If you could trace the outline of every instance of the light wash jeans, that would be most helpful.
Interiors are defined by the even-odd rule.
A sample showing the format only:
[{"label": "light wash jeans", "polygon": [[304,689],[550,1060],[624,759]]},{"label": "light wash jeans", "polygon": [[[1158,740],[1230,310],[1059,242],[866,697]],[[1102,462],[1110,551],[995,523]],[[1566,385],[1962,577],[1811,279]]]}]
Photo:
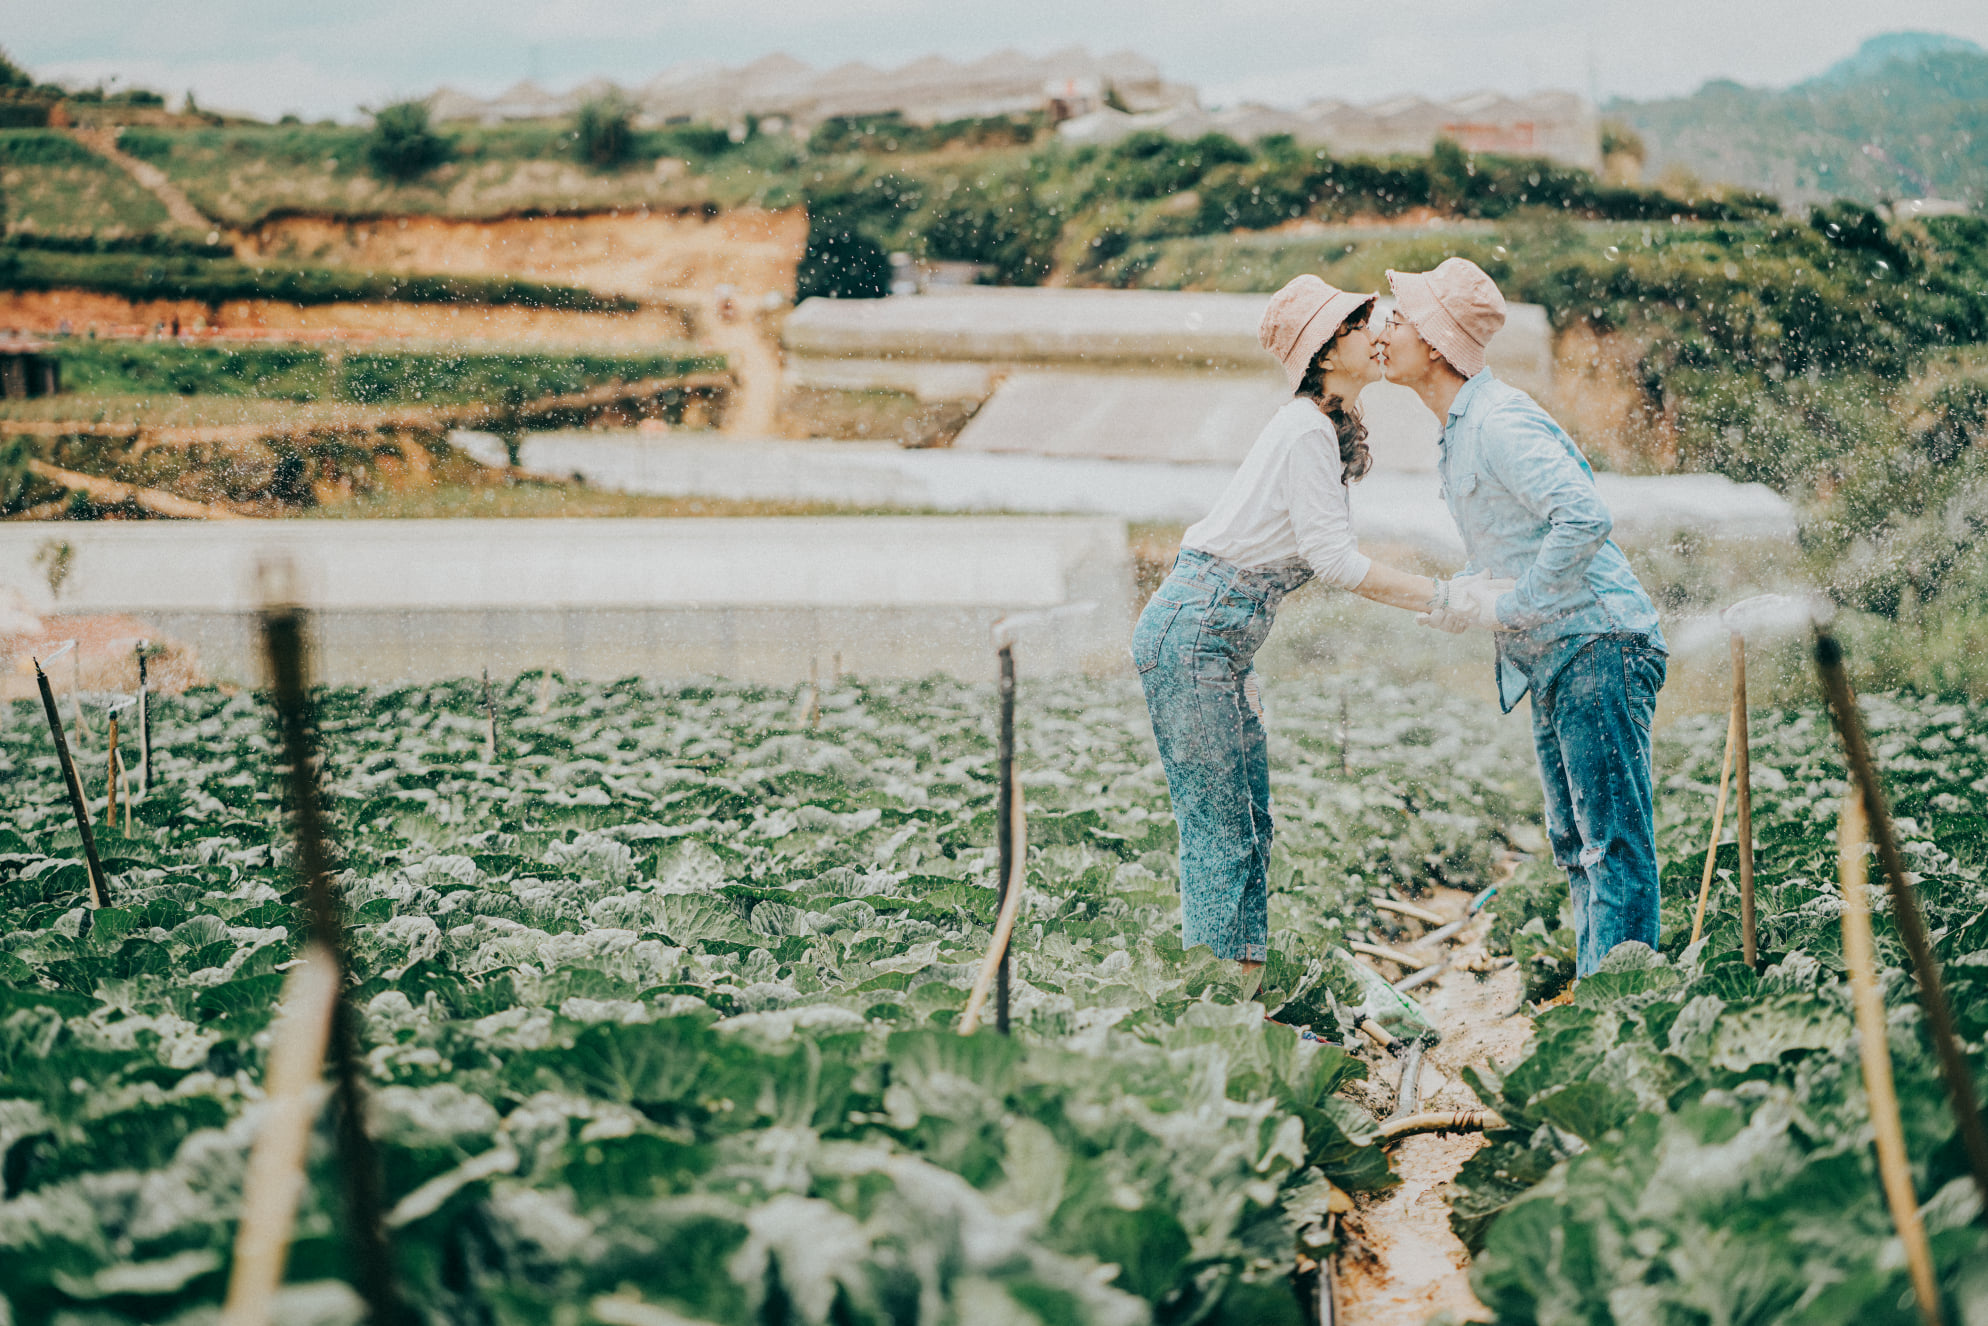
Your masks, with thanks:
[{"label": "light wash jeans", "polygon": [[1577,943],[1577,975],[1591,975],[1614,946],[1633,939],[1655,948],[1658,942],[1659,878],[1654,836],[1653,779],[1650,728],[1656,697],[1666,678],[1666,654],[1640,635],[1596,635],[1561,669],[1543,694],[1533,691],[1533,727],[1545,798],[1545,820],[1555,860],[1569,875]]},{"label": "light wash jeans", "polygon": [[1309,566],[1297,561],[1248,570],[1196,550],[1182,549],[1171,573],[1143,610],[1132,637],[1132,656],[1142,681],[1180,835],[1182,942],[1187,947],[1205,943],[1221,958],[1264,962],[1268,943],[1267,879],[1272,837],[1268,760],[1259,686],[1251,665],[1284,596],[1310,578]]}]

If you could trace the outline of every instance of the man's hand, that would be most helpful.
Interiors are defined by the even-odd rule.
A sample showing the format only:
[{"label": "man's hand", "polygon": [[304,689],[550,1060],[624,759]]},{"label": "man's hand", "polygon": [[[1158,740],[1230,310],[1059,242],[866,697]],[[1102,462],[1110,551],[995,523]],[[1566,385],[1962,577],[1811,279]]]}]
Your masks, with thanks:
[{"label": "man's hand", "polygon": [[1516,580],[1493,578],[1489,569],[1448,581],[1436,580],[1436,587],[1425,612],[1417,616],[1418,623],[1458,635],[1472,628],[1496,631],[1509,629],[1500,622],[1496,613],[1497,599],[1516,588]]}]

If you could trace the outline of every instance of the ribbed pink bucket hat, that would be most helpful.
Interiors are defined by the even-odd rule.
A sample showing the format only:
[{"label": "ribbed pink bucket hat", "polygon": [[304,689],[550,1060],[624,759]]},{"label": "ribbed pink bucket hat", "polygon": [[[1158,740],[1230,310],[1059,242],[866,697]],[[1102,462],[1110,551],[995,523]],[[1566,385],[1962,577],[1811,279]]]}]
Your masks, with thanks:
[{"label": "ribbed pink bucket hat", "polygon": [[1386,274],[1399,311],[1460,375],[1468,379],[1485,369],[1485,347],[1506,321],[1506,302],[1490,276],[1470,260],[1452,256],[1427,273],[1406,273],[1390,270]]},{"label": "ribbed pink bucket hat", "polygon": [[1293,391],[1301,384],[1305,373],[1320,349],[1357,310],[1376,301],[1377,295],[1341,291],[1313,274],[1297,276],[1273,295],[1259,325],[1259,339],[1264,348],[1281,361]]}]

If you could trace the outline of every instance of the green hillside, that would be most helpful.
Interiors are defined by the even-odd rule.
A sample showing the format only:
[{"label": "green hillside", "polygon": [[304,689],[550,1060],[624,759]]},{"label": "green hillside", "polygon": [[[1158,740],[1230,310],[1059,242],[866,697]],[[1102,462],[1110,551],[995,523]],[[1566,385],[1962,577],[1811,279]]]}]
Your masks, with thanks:
[{"label": "green hillside", "polygon": [[1749,88],[1726,80],[1710,82],[1688,97],[1648,102],[1614,101],[1604,112],[1635,130],[1647,147],[1646,170],[1654,177],[1678,166],[1710,183],[1771,193],[1792,204],[1846,197],[1868,203],[1931,195],[1981,205],[1988,200],[1988,51],[1955,39],[1927,39],[1924,34],[1892,34],[1871,40],[1855,55],[1813,80],[1782,90]]}]

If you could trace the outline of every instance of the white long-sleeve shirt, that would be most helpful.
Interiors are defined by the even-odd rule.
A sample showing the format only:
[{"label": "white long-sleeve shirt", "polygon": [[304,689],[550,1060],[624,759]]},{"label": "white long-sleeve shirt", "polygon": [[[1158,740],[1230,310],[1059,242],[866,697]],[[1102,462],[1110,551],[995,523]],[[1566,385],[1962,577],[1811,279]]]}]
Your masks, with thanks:
[{"label": "white long-sleeve shirt", "polygon": [[1246,568],[1257,568],[1301,556],[1318,578],[1349,590],[1366,577],[1372,560],[1359,551],[1351,524],[1347,485],[1342,482],[1344,468],[1332,423],[1309,399],[1297,398],[1284,405],[1270,420],[1209,514],[1185,532],[1182,545]]}]

